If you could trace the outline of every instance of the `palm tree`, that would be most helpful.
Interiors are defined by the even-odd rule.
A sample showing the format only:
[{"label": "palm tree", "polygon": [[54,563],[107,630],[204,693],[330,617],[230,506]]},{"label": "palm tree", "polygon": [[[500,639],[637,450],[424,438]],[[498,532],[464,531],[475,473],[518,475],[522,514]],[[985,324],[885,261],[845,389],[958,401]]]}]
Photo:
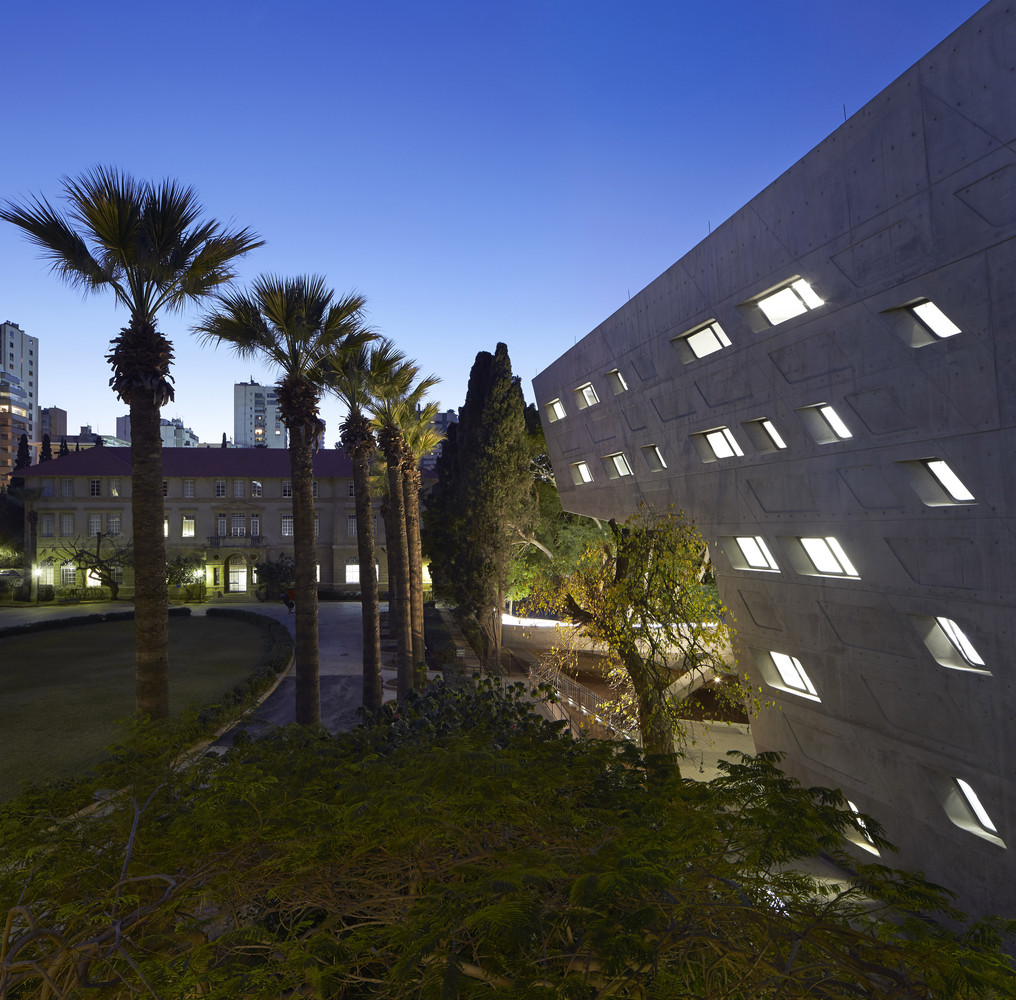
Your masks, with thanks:
[{"label": "palm tree", "polygon": [[412,411],[423,396],[438,381],[433,375],[414,384],[419,372],[418,366],[408,361],[402,363],[392,380],[387,386],[379,386],[372,399],[370,407],[378,437],[378,443],[386,461],[392,532],[386,532],[387,542],[390,592],[394,592],[394,602],[390,600],[390,624],[396,640],[399,700],[403,699],[415,682],[412,657],[412,645],[409,548],[407,532],[402,471],[404,451],[404,440],[401,424],[405,411]]},{"label": "palm tree", "polygon": [[201,220],[204,212],[193,189],[168,179],[158,183],[140,181],[112,167],[97,167],[76,179],[63,178],[63,192],[70,206],[63,213],[38,196],[21,205],[9,201],[0,206],[0,218],[21,228],[64,281],[89,293],[109,289],[130,314],[130,322],[111,343],[112,389],[129,406],[131,422],[132,506],[135,583],[136,706],[139,713],[156,719],[168,715],[168,623],[160,419],[160,408],[174,398],[170,368],[173,357],[172,344],[155,327],[160,310],[176,311],[209,295],[233,279],[235,261],[263,243],[250,229],[230,230],[211,220]]},{"label": "palm tree", "polygon": [[324,427],[317,413],[327,360],[341,357],[344,352],[357,352],[371,336],[362,322],[364,298],[354,293],[337,300],[322,278],[313,276],[286,279],[265,274],[254,281],[250,295],[238,293],[217,296],[218,307],[203,318],[194,330],[207,342],[226,342],[241,358],[267,360],[282,369],[276,391],[282,418],[288,432],[291,474],[296,607],[296,722],[303,725],[320,726],[320,701],[318,649],[318,620],[313,489],[313,450]]},{"label": "palm tree", "polygon": [[444,438],[432,423],[438,411],[438,402],[430,402],[424,406],[403,412],[402,424],[404,450],[403,481],[409,562],[410,604],[413,666],[416,686],[422,686],[425,680],[425,637],[423,615],[422,552],[420,525],[421,459],[436,448]]},{"label": "palm tree", "polygon": [[347,415],[340,426],[340,443],[352,462],[363,636],[363,707],[369,711],[378,711],[383,703],[378,579],[375,570],[376,563],[370,479],[372,461],[376,452],[376,439],[366,411],[376,388],[390,383],[403,357],[388,340],[384,340],[331,360],[327,381],[329,387],[347,407]]}]

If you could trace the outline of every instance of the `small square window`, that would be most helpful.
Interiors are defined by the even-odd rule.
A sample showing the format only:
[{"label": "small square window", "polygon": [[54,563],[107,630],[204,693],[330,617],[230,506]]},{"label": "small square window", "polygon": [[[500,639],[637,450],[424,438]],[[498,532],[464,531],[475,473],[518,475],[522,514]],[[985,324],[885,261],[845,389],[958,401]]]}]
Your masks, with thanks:
[{"label": "small square window", "polygon": [[603,460],[605,464],[609,479],[615,479],[632,475],[632,471],[623,453],[616,453],[611,455],[605,456]]},{"label": "small square window", "polygon": [[743,456],[743,452],[730,429],[726,427],[722,427],[712,430],[692,435],[691,438],[703,462],[707,463],[722,459]]},{"label": "small square window", "polygon": [[756,304],[770,325],[775,326],[819,307],[824,304],[822,299],[816,294],[808,282],[801,278],[797,278],[786,285],[755,300]]},{"label": "small square window", "polygon": [[672,339],[671,342],[685,363],[704,357],[730,346],[731,342],[718,322],[712,319],[710,322]]},{"label": "small square window", "polygon": [[565,417],[566,413],[564,406],[559,398],[551,401],[545,404],[545,411],[549,423],[553,423]]},{"label": "small square window", "polygon": [[587,463],[582,461],[570,465],[571,476],[574,484],[579,485],[590,483],[593,479],[591,472]]},{"label": "small square window", "polygon": [[587,383],[576,388],[573,392],[577,405],[580,410],[596,404],[599,402],[597,394],[591,383]]},{"label": "small square window", "polygon": [[606,373],[605,377],[612,394],[616,395],[624,392],[628,390],[628,386],[623,376],[617,368]]},{"label": "small square window", "polygon": [[651,471],[655,472],[664,471],[667,467],[666,463],[658,446],[653,444],[641,447],[641,451]]}]

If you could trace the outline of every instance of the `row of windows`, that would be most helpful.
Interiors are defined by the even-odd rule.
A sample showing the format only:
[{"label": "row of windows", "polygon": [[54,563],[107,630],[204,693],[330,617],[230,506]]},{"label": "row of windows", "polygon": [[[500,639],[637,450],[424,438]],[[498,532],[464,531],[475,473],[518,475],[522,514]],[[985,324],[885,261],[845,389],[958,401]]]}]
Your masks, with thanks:
[{"label": "row of windows", "polygon": [[[76,519],[74,513],[41,513],[39,520],[39,535],[45,538],[58,537],[74,537],[76,533]],[[90,513],[86,515],[87,533],[90,538],[101,533],[105,535],[117,536],[121,533],[122,515],[118,512],[110,513]]]},{"label": "row of windows", "polygon": [[[263,481],[254,479],[215,479],[214,484],[214,497],[219,498],[242,498],[246,496],[257,498],[263,497]],[[121,493],[121,480],[118,476],[109,478],[88,478],[88,496],[92,498],[105,497],[119,497]],[[75,478],[67,477],[59,480],[60,497],[75,497]],[[196,479],[183,479],[182,496],[189,499],[196,497]],[[53,497],[55,484],[52,478],[43,478],[42,483],[42,496]],[[282,498],[292,498],[292,484],[290,480],[282,480]],[[163,480],[163,497],[169,496],[169,480]],[[313,480],[312,493],[314,498],[318,498],[318,482]],[[353,482],[349,479],[348,488],[348,496],[353,497]]]},{"label": "row of windows", "polygon": [[[970,783],[957,776],[951,776],[945,781],[941,796],[943,806],[951,821],[958,826],[1001,846],[1006,846],[999,836],[997,827]],[[815,685],[797,656],[774,650],[752,650],[767,682],[773,687],[813,701],[821,700]],[[953,646],[957,653],[972,662],[983,663],[957,624],[948,618],[935,618],[936,626]],[[868,843],[867,848],[875,853],[873,846]],[[849,803],[851,809],[857,813],[856,807]]]},{"label": "row of windows", "polygon": [[[249,514],[241,512],[234,512],[228,515],[220,512],[216,517],[217,537],[244,537],[248,535],[258,538],[261,534],[262,520],[261,514]],[[191,538],[196,536],[196,514],[184,512],[181,516],[181,538]],[[280,532],[283,537],[291,537],[293,533],[293,515],[289,513],[280,515]],[[356,516],[351,514],[347,518],[347,536],[357,536]],[[89,515],[89,535],[95,535],[101,528],[101,523],[97,520],[94,532],[92,528],[92,517],[101,518],[101,515]],[[314,536],[320,535],[320,514],[314,513]],[[167,515],[164,519],[164,535],[170,538],[170,519]],[[377,514],[372,516],[373,530],[377,531]],[[117,515],[117,529],[115,533],[119,535],[119,515]]]},{"label": "row of windows", "polygon": [[[825,304],[805,279],[798,277],[743,305],[757,308],[770,326],[776,326]],[[916,328],[908,333],[908,341],[915,347],[950,338],[963,331],[929,299],[919,299],[886,312],[905,314]],[[689,363],[732,346],[732,342],[717,320],[712,319],[671,339],[671,343],[684,363]],[[582,410],[599,402],[597,391],[590,381],[575,388],[572,393],[577,409]],[[613,395],[627,391],[628,385],[621,371],[616,368],[604,373],[604,378]],[[543,406],[550,423],[565,418],[567,411],[561,398],[555,398]]]}]

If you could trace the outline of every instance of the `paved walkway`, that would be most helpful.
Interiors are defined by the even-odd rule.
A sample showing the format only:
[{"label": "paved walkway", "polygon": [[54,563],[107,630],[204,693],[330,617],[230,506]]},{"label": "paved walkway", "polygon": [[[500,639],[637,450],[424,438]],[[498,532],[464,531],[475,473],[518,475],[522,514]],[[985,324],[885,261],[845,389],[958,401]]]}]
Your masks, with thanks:
[{"label": "paved walkway", "polygon": [[[322,723],[331,732],[347,731],[358,722],[357,710],[362,703],[362,642],[361,609],[359,602],[320,602],[319,607],[319,659]],[[133,610],[133,603],[120,601],[69,606],[0,606],[0,627],[57,618],[69,618]],[[270,727],[286,725],[295,721],[295,675],[292,666],[273,692],[255,711],[245,727],[253,736]],[[256,602],[189,605],[192,616],[203,616],[210,607],[246,610],[277,619],[293,632],[296,618],[281,604]],[[382,675],[387,697],[395,698],[396,670],[390,667],[395,655],[384,651]]]}]

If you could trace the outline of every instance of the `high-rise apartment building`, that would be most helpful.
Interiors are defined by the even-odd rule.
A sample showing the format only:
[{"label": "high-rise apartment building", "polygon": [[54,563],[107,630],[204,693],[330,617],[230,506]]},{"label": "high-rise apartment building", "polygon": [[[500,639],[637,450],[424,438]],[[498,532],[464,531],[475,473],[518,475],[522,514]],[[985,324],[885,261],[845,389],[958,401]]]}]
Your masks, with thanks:
[{"label": "high-rise apartment building", "polygon": [[17,324],[7,321],[0,324],[0,349],[3,353],[0,368],[0,480],[5,482],[16,458],[18,442],[22,434],[26,434],[33,451],[33,458],[37,457],[41,434],[38,401],[38,368],[39,350],[38,339],[25,334]]},{"label": "high-rise apartment building", "polygon": [[238,448],[254,447],[285,448],[287,444],[286,428],[282,421],[274,387],[261,385],[252,380],[248,383],[234,384],[234,446]]}]

